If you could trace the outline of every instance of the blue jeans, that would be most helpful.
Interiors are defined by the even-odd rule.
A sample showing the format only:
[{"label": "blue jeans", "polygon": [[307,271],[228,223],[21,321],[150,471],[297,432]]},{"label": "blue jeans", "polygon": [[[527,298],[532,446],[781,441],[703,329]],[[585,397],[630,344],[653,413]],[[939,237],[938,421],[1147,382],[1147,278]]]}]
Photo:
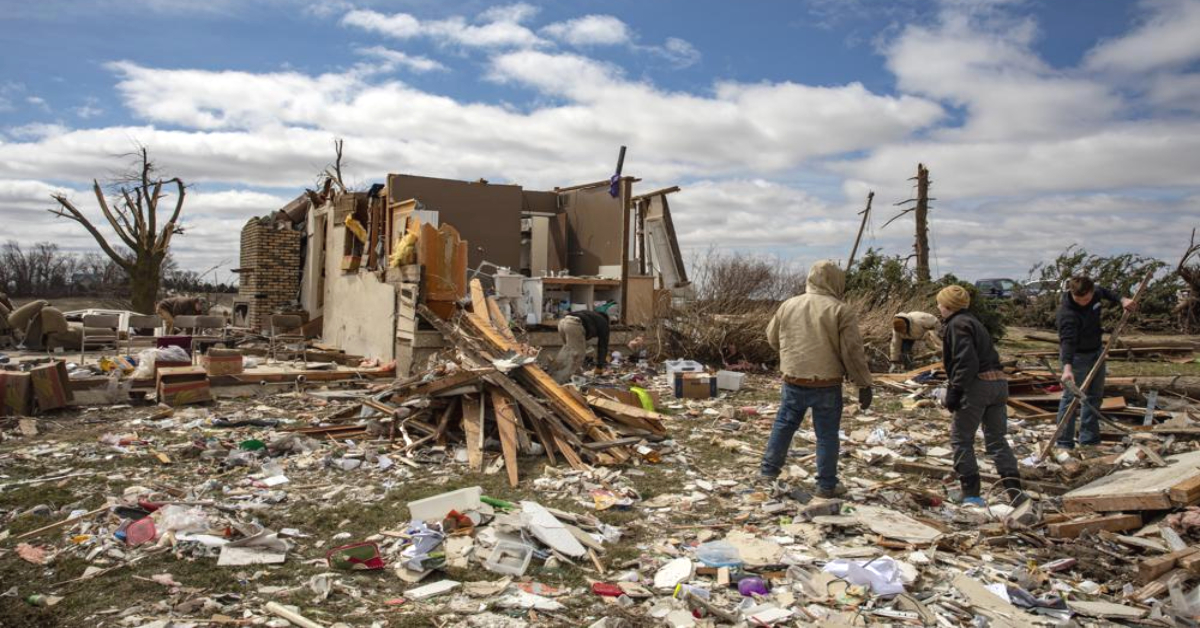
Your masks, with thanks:
[{"label": "blue jeans", "polygon": [[[1078,441],[1085,446],[1100,443],[1100,429],[1099,416],[1093,408],[1099,409],[1102,403],[1106,374],[1106,364],[1101,366],[1088,389],[1083,391],[1090,408],[1081,403],[1079,409],[1066,419],[1066,425],[1057,442],[1058,447],[1073,448],[1075,444],[1075,426],[1077,414],[1081,416]],[[1097,361],[1100,351],[1076,354],[1071,364],[1076,384],[1081,385]],[[1058,412],[1057,422],[1062,423],[1067,408],[1076,396],[1069,390],[1064,388]]]},{"label": "blue jeans", "polygon": [[780,474],[794,435],[808,410],[812,408],[814,428],[817,439],[816,458],[818,487],[827,490],[835,488],[838,484],[837,471],[839,451],[839,434],[843,403],[841,386],[814,388],[796,386],[784,383],[781,402],[760,467],[760,475],[773,478]]}]

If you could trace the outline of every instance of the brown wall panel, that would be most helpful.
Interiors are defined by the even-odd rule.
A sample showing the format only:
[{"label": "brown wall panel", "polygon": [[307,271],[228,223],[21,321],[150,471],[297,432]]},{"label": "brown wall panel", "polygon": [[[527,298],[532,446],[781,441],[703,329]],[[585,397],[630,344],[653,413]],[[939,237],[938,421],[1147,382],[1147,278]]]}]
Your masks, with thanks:
[{"label": "brown wall panel", "polygon": [[622,197],[614,198],[609,195],[607,185],[559,192],[563,199],[562,206],[568,217],[568,267],[571,274],[583,276],[598,274],[600,266],[620,265],[622,258],[622,247],[624,204]]},{"label": "brown wall panel", "polygon": [[476,183],[420,176],[391,174],[388,178],[388,192],[391,203],[416,198],[429,210],[438,211],[442,222],[453,225],[468,244],[468,267],[474,269],[484,260],[513,268],[519,268],[521,247],[520,236],[520,217],[524,201],[521,186]]}]

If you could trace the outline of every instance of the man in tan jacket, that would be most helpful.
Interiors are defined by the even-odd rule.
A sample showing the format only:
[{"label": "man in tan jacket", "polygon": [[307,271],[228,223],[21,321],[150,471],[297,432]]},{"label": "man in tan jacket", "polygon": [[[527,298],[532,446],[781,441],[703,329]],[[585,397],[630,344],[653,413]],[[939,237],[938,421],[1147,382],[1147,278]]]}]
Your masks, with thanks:
[{"label": "man in tan jacket", "polygon": [[907,313],[899,313],[893,319],[893,331],[889,359],[896,368],[913,369],[913,356],[916,343],[921,342],[924,346],[922,351],[941,352],[941,342],[936,330],[939,326],[939,321],[936,316],[922,311],[916,311]]},{"label": "man in tan jacket", "polygon": [[818,496],[826,499],[844,494],[845,490],[838,482],[839,431],[843,405],[842,383],[847,377],[859,387],[859,403],[864,410],[870,406],[872,399],[872,380],[856,315],[842,300],[845,284],[845,274],[833,261],[823,260],[814,264],[808,274],[805,294],[790,298],[781,305],[767,327],[768,341],[780,353],[780,368],[784,380],[781,403],[760,467],[760,478],[773,481],[780,474],[793,437],[808,410],[812,409],[817,442],[816,452]]}]

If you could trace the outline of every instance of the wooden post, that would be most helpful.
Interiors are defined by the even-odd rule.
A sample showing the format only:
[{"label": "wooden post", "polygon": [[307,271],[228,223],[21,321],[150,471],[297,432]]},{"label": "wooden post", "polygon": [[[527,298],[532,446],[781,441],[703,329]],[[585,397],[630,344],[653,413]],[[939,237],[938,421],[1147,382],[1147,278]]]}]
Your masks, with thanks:
[{"label": "wooden post", "polygon": [[919,282],[926,283],[931,281],[929,258],[928,232],[929,172],[922,164],[918,164],[917,185],[918,196],[915,211],[916,235],[915,249],[916,255],[916,277]]},{"label": "wooden post", "polygon": [[[1080,406],[1082,399],[1082,395],[1086,393],[1100,369],[1106,361],[1110,348],[1114,346],[1128,322],[1132,311],[1127,309],[1123,314],[1119,323],[1110,336],[1099,356],[1083,383],[1079,388],[1080,395],[1074,397],[1061,417],[1052,436],[1044,445],[1039,455],[1039,460],[1044,460],[1047,456],[1064,429],[1068,419]],[[1146,273],[1134,294],[1132,298],[1135,306],[1153,274],[1152,270]]]},{"label": "wooden post", "polygon": [[874,192],[869,191],[866,208],[860,213],[863,217],[851,252],[844,271],[849,272],[856,257],[856,254],[860,244],[863,233],[871,211]]}]

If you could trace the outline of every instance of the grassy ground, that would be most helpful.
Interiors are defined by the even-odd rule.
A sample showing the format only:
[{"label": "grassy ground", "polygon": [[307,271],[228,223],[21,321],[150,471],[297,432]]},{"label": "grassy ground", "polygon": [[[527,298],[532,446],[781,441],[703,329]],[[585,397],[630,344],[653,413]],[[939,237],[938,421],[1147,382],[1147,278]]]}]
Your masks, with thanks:
[{"label": "grassy ground", "polygon": [[[639,509],[593,511],[589,495],[534,489],[533,480],[544,475],[545,458],[522,458],[520,487],[510,488],[503,472],[492,475],[468,473],[463,466],[438,467],[386,486],[377,478],[321,469],[304,473],[289,471],[288,500],[252,518],[273,529],[296,528],[306,534],[282,566],[217,568],[214,559],[167,551],[91,579],[61,584],[80,577],[89,564],[112,566],[123,564],[124,557],[85,561],[86,548],[73,548],[69,539],[73,526],[29,540],[49,548],[67,548],[45,566],[29,564],[15,555],[16,536],[65,518],[69,511],[97,509],[132,485],[191,488],[214,476],[236,491],[247,469],[228,470],[178,453],[189,439],[182,431],[160,432],[145,426],[131,427],[124,421],[150,415],[150,408],[53,415],[53,421],[41,421],[39,436],[0,441],[0,485],[72,472],[91,475],[0,490],[0,531],[7,530],[11,538],[0,544],[0,582],[16,587],[17,597],[0,597],[0,626],[116,626],[115,611],[134,609],[144,616],[166,616],[174,606],[197,596],[234,601],[227,608],[215,607],[209,614],[241,615],[240,599],[256,610],[269,598],[295,604],[313,620],[368,625],[371,618],[386,617],[390,626],[432,626],[438,615],[416,603],[383,608],[382,601],[403,597],[406,585],[390,571],[338,575],[340,579],[361,592],[366,603],[338,593],[319,605],[304,585],[311,576],[327,571],[323,558],[327,548],[404,527],[408,519],[407,502],[463,487],[480,485],[486,495],[510,501],[531,500],[562,510],[593,515],[624,532],[621,542],[609,548],[600,559],[612,570],[635,563],[663,532],[648,525]],[[753,465],[754,459],[722,445],[722,440],[700,430],[711,426],[717,418],[663,407],[670,418],[670,433],[679,446],[660,464],[643,463],[624,474],[643,501],[658,497],[688,495],[688,481],[713,476],[711,470]],[[729,495],[717,491],[711,500],[690,506],[664,508],[665,520],[678,527],[718,521]],[[553,570],[531,567],[529,578],[556,587],[587,587],[589,578],[600,578],[586,559],[577,566],[565,565]],[[126,433],[133,431],[176,459],[172,466],[164,466],[151,457],[148,446],[131,446],[129,453],[117,453],[97,442],[105,432]],[[760,378],[762,386],[740,393],[730,405],[755,407],[774,402],[778,394],[768,378]],[[475,568],[470,571],[447,570],[446,576],[470,581],[496,579],[497,575]],[[55,594],[65,599],[54,607],[35,607],[22,600],[30,594]],[[571,612],[583,617],[596,617],[595,598],[586,594]],[[146,579],[169,572],[185,589],[177,593]],[[766,429],[726,436],[761,447]],[[258,401],[219,405],[214,414],[225,416],[247,409]],[[274,599],[259,593],[259,587],[296,587]],[[320,496],[341,483],[348,490],[331,501]],[[48,514],[26,514],[26,510],[44,504]],[[233,442],[250,434],[214,434]],[[355,610],[366,607],[373,612],[356,617]],[[40,448],[46,452],[36,457],[27,454]],[[369,502],[357,498],[369,493]]]}]

